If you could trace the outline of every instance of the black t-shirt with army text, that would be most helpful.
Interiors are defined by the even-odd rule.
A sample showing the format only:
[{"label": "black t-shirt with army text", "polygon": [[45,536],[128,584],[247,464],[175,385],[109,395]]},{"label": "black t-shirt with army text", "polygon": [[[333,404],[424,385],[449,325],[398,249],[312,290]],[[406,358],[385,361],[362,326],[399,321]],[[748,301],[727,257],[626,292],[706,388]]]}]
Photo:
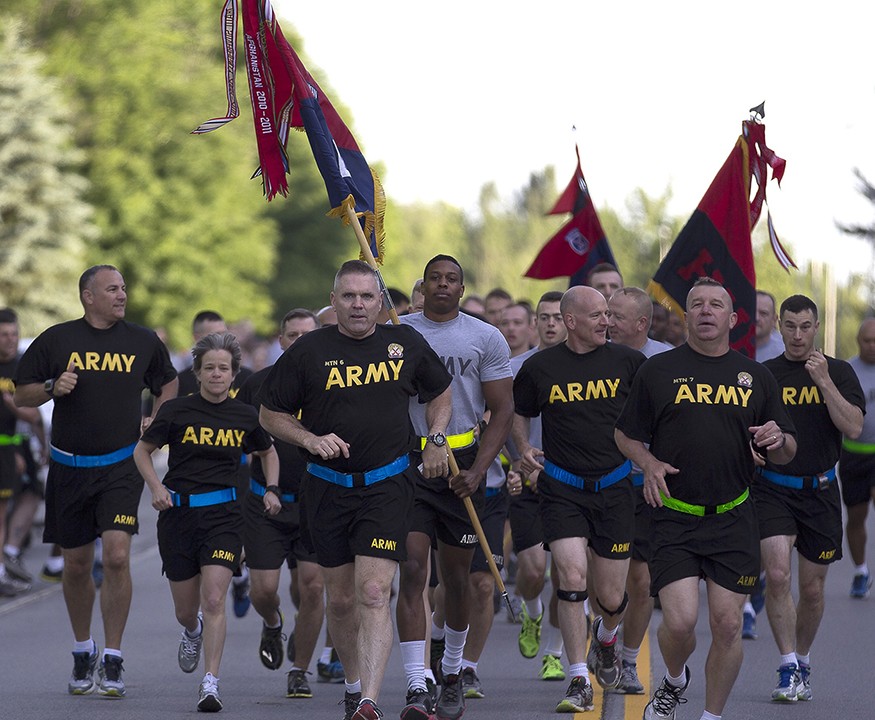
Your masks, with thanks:
[{"label": "black t-shirt with army text", "polygon": [[[17,357],[5,362],[0,362],[0,393],[12,395],[15,390],[15,371],[18,365],[19,359]],[[16,433],[17,417],[13,410],[8,407],[0,394],[0,434],[11,436]]]},{"label": "black t-shirt with army text", "polygon": [[270,436],[259,424],[257,411],[252,407],[230,397],[219,403],[212,403],[198,394],[174,399],[162,404],[155,418],[143,435],[142,441],[161,447],[167,443],[169,447],[168,470],[163,481],[164,485],[175,492],[187,494],[201,493],[223,488],[236,486],[241,456],[245,453],[267,450],[273,444]]},{"label": "black t-shirt with army text", "polygon": [[[767,462],[766,468],[778,473],[799,476],[809,476],[823,472],[835,466],[838,461],[841,448],[842,434],[833,423],[821,392],[806,369],[804,361],[791,361],[782,354],[763,363],[773,374],[779,384],[782,401],[797,430],[797,452],[793,460],[786,465],[777,466]],[[852,367],[846,362],[826,357],[829,375],[842,397],[865,413],[865,397],[858,378]]]},{"label": "black t-shirt with army text", "polygon": [[302,337],[278,359],[262,386],[258,401],[269,410],[300,416],[301,424],[317,436],[333,433],[349,444],[350,457],[327,460],[310,456],[313,461],[343,473],[362,472],[382,466],[407,453],[412,447],[413,430],[408,412],[409,398],[416,395],[423,404],[437,397],[450,385],[451,377],[440,359],[420,334],[408,326],[377,325],[373,333],[362,339],[355,339],[342,334],[336,326],[321,328]]},{"label": "black t-shirt with army text", "polygon": [[[280,467],[279,484],[282,494],[291,493],[296,495],[299,491],[301,478],[306,470],[307,456],[304,450],[292,444],[274,438],[274,446],[278,454]],[[240,388],[236,398],[243,403],[250,405],[259,411],[260,405],[257,399],[261,386],[273,367],[269,366],[250,375]],[[252,457],[250,464],[252,477],[262,485],[267,484],[260,458]]]},{"label": "black t-shirt with army text", "polygon": [[576,353],[562,343],[534,354],[524,362],[514,381],[515,412],[525,417],[541,416],[544,457],[563,469],[585,477],[603,476],[626,461],[614,442],[614,425],[630,390],[633,379],[646,358],[638,351],[618,344],[608,343],[584,354]]},{"label": "black t-shirt with army text", "polygon": [[107,329],[94,328],[81,318],[51,327],[37,337],[22,356],[16,375],[16,384],[21,386],[57,378],[72,364],[78,377],[76,386],[70,394],[55,398],[52,419],[52,444],[63,451],[83,455],[97,455],[109,453],[136,442],[140,436],[142,391],[145,387],[154,395],[159,395],[162,387],[176,376],[166,347],[153,331],[121,320]]},{"label": "black t-shirt with army text", "polygon": [[751,484],[754,468],[748,428],[774,420],[783,432],[796,436],[795,429],[783,405],[775,378],[764,366],[732,350],[718,357],[705,356],[684,345],[648,359],[637,374],[627,402],[617,422],[617,427],[629,438],[650,444],[650,452],[658,459],[678,469],[678,474],[666,475],[666,483],[673,498],[697,505],[718,505],[738,497]]}]

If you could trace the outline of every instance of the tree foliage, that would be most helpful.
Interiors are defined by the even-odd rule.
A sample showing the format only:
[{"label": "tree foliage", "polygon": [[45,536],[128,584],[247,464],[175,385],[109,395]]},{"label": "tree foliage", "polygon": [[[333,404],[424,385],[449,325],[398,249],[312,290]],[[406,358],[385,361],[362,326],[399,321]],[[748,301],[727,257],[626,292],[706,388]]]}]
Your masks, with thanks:
[{"label": "tree foliage", "polygon": [[53,323],[79,315],[77,280],[83,262],[85,243],[97,239],[97,230],[92,221],[92,208],[82,199],[88,185],[76,169],[82,157],[71,144],[69,128],[71,115],[58,92],[57,83],[44,74],[42,57],[24,41],[22,23],[0,15],[0,268],[0,304],[14,307],[19,313],[22,331],[26,335],[34,335]]}]

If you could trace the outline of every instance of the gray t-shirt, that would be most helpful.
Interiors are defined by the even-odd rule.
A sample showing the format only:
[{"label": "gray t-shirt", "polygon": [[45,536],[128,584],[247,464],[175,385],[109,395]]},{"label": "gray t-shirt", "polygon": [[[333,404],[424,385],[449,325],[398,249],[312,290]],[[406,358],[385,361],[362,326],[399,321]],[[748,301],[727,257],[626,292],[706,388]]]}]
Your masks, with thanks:
[{"label": "gray t-shirt", "polygon": [[855,356],[849,362],[860,382],[866,401],[866,412],[865,412],[862,432],[856,442],[868,444],[875,444],[875,364],[869,364],[862,361],[859,356]]},{"label": "gray t-shirt", "polygon": [[761,363],[782,354],[785,349],[784,343],[781,335],[777,330],[773,330],[770,334],[768,341],[762,346],[756,346],[756,361]]},{"label": "gray t-shirt", "polygon": [[[442,360],[453,379],[451,385],[453,414],[445,434],[454,435],[468,432],[482,421],[486,406],[482,390],[482,383],[511,377],[509,345],[496,327],[461,312],[456,318],[443,322],[430,321],[423,312],[399,317],[402,323],[410,325],[422,334]],[[428,430],[425,415],[425,406],[412,397],[410,404],[410,416],[415,432],[424,437]],[[500,461],[496,457],[487,473],[487,487],[499,487],[505,480]]]},{"label": "gray t-shirt", "polygon": [[[542,449],[542,423],[540,415],[530,418],[529,427],[530,427],[529,438],[529,444],[535,448]],[[511,358],[510,363],[513,376],[516,377],[525,360],[535,354],[541,348],[535,347],[518,356]],[[519,459],[519,452],[509,437],[508,444],[508,448],[512,455],[514,460]]]}]

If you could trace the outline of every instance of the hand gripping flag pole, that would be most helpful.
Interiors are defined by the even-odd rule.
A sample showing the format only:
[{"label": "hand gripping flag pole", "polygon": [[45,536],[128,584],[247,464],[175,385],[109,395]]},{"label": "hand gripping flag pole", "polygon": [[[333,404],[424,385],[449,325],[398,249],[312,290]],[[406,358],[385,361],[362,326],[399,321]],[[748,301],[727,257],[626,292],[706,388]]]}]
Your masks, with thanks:
[{"label": "hand gripping flag pole", "polygon": [[[473,527],[492,574],[511,615],[515,621],[516,619],[509,596],[499,570],[494,560],[492,552],[476,511],[470,497],[464,497],[463,503]],[[363,257],[376,272],[381,289],[387,299],[390,314],[393,324],[398,325],[400,321],[389,296],[379,268],[351,203],[345,203],[346,215],[349,225],[353,228],[359,243]],[[459,474],[460,470],[451,448],[447,444],[448,461],[451,474],[455,476]]]}]

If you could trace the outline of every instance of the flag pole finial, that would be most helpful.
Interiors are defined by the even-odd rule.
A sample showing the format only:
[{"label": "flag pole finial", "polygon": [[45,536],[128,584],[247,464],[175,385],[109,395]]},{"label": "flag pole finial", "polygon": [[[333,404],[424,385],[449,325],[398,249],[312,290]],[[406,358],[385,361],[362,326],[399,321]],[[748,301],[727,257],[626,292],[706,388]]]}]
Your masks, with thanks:
[{"label": "flag pole finial", "polygon": [[749,111],[751,114],[750,120],[753,122],[760,122],[765,116],[765,111],[764,109],[765,101],[756,106],[751,108]]}]

